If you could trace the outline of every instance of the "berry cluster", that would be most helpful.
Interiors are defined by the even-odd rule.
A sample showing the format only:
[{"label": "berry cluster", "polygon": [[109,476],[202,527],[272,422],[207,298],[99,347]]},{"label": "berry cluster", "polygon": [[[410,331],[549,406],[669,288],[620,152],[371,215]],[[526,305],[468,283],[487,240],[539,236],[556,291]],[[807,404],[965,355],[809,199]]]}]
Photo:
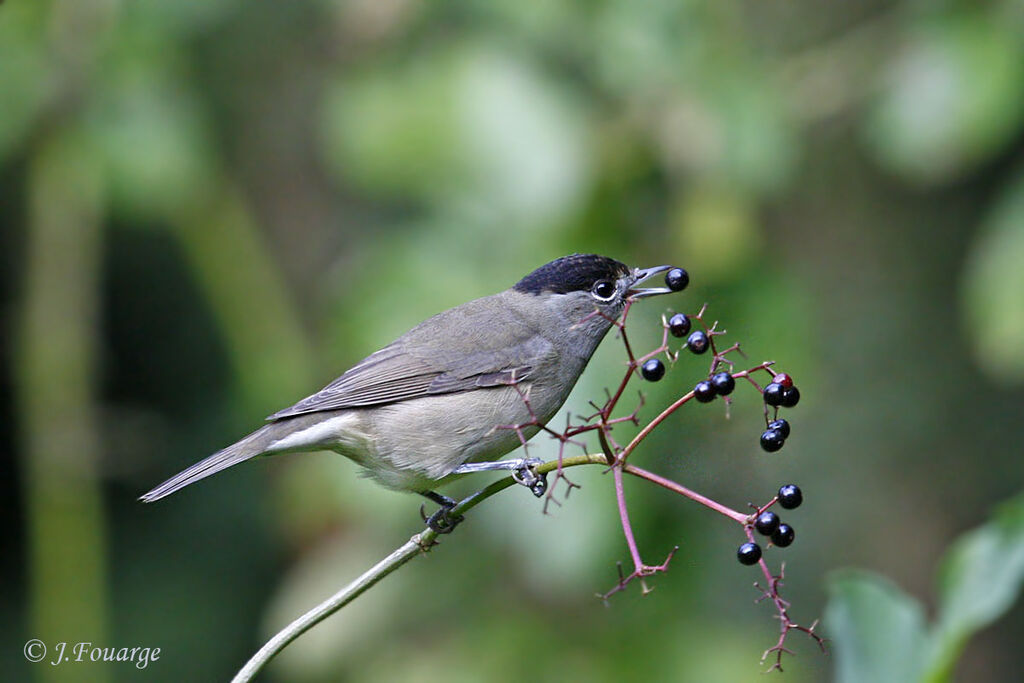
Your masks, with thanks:
[{"label": "berry cluster", "polygon": [[[566,447],[574,445],[584,449],[583,462],[593,462],[584,443],[576,438],[595,429],[599,433],[603,460],[612,474],[622,527],[632,563],[632,571],[624,571],[620,563],[618,582],[600,597],[606,600],[635,581],[648,593],[647,578],[666,571],[678,547],[669,552],[661,564],[647,564],[641,555],[630,520],[624,489],[625,474],[656,484],[699,503],[741,525],[748,539],[736,552],[740,563],[759,566],[766,582],[763,588],[755,582],[763,597],[774,605],[780,622],[779,642],[765,652],[764,658],[775,654],[773,669],[780,668],[787,634],[794,630],[805,632],[823,648],[823,641],[814,631],[815,625],[803,627],[789,617],[789,603],[779,594],[784,572],[771,574],[757,535],[765,536],[770,546],[787,547],[795,541],[794,528],[780,519],[777,509],[795,509],[803,499],[797,486],[785,485],[771,501],[749,514],[734,510],[678,483],[630,463],[630,456],[655,428],[688,402],[711,403],[720,395],[728,413],[738,381],[745,380],[763,399],[766,430],[760,439],[764,450],[779,451],[790,433],[790,423],[778,416],[779,408],[792,408],[801,398],[790,376],[773,369],[774,362],[766,361],[748,369],[737,369],[731,355],[744,356],[737,342],[719,349],[719,338],[727,332],[705,322],[706,304],[695,314],[676,312],[662,319],[662,343],[645,354],[635,354],[627,333],[625,322],[633,300],[628,300],[620,319],[610,319],[624,345],[629,367],[617,388],[609,392],[603,404],[592,403],[596,412],[574,425],[571,419],[560,433],[536,420],[527,424],[506,426],[516,430],[526,448],[525,426],[537,427],[559,441],[558,466],[554,469],[555,483],[548,487],[545,503],[557,502],[553,497],[558,482],[564,482],[566,493],[577,486],[564,473]],[[613,416],[630,380],[638,373],[645,381],[658,382],[665,378],[669,367],[677,362],[685,350],[697,356],[711,355],[706,376],[649,421],[627,444],[619,443],[611,429],[625,421],[641,426],[639,412],[644,400],[628,415]],[[681,267],[668,270],[664,282],[673,292],[686,288],[690,277]],[[754,378],[765,372],[771,381],[763,387]],[[672,338],[683,342],[673,348]],[[523,394],[523,401],[529,407],[529,397]]]},{"label": "berry cluster", "polygon": [[[663,378],[665,371],[664,363],[659,358],[650,358],[641,365],[641,374],[645,380],[656,382]],[[689,275],[685,269],[676,267],[669,270],[665,276],[666,286],[674,292],[682,291],[689,283]],[[680,338],[687,335],[691,331],[692,323],[687,315],[679,313],[674,315],[667,325],[669,330],[673,336]],[[688,343],[689,348],[696,354],[704,353],[710,345],[707,335],[701,330],[693,333]]]},{"label": "berry cluster", "polygon": [[[768,452],[775,452],[781,449],[790,433],[790,423],[784,419],[768,419],[767,407],[780,408],[791,408],[796,406],[800,399],[800,393],[790,375],[781,372],[772,374],[772,381],[761,390],[755,382],[754,386],[761,391],[766,408],[767,429],[760,436],[761,447]],[[721,364],[733,364],[724,357],[731,351],[738,351],[738,344],[720,353],[715,353],[708,378],[697,383],[693,389],[694,398],[700,403],[709,403],[717,396],[728,396],[734,391],[736,377],[749,377],[752,370],[735,374],[723,370],[715,372]],[[676,313],[663,323],[668,333],[677,338],[687,338],[684,347],[695,355],[701,355],[714,347],[713,336],[721,333],[711,329],[699,329],[691,332],[693,325],[691,317],[683,313]],[[662,359],[650,357],[641,364],[641,375],[646,381],[657,382],[664,377],[666,369]],[[669,272],[665,282],[674,289],[673,282],[681,289],[689,280],[685,270],[677,268]],[[770,372],[767,363],[753,370],[764,369]],[[701,320],[703,310],[694,318]],[[675,356],[669,353],[670,360],[675,360]]]},{"label": "berry cluster", "polygon": [[795,386],[790,375],[781,372],[774,374],[772,382],[763,389],[763,398],[766,405],[766,421],[767,419],[767,408],[772,407],[776,409],[776,419],[768,420],[766,430],[761,434],[760,441],[761,447],[768,452],[776,452],[782,448],[791,431],[789,422],[784,419],[777,418],[777,411],[779,407],[791,408],[796,406],[800,399],[799,389]]},{"label": "berry cluster", "polygon": [[777,513],[768,509],[777,502],[784,509],[791,510],[799,507],[803,500],[802,493],[797,485],[787,484],[780,488],[777,496],[763,508],[759,508],[755,514],[751,516],[752,521],[747,525],[748,535],[751,539],[741,545],[737,551],[737,557],[740,563],[746,565],[756,564],[762,558],[762,549],[753,539],[749,531],[751,527],[760,534],[769,538],[772,545],[779,547],[787,547],[792,544],[795,538],[795,531],[790,525],[782,521]]},{"label": "berry cluster", "polygon": [[[782,372],[774,373],[767,362],[751,370],[734,373],[717,369],[722,365],[733,365],[726,357],[729,352],[740,350],[737,344],[720,353],[715,351],[708,378],[697,382],[692,391],[693,396],[699,403],[710,403],[717,396],[727,397],[735,390],[737,378],[746,378],[763,396],[767,429],[761,434],[760,445],[766,452],[775,452],[782,448],[791,431],[790,422],[777,416],[779,407],[790,408],[796,406],[800,399],[800,393],[791,376]],[[754,539],[751,529],[768,538],[773,546],[786,547],[792,544],[795,538],[795,531],[789,524],[782,522],[778,514],[768,508],[777,503],[784,509],[794,509],[802,503],[802,492],[794,485],[785,485],[779,489],[778,495],[751,517],[747,526],[749,540],[738,547],[737,558],[744,565],[755,565],[762,559],[762,548]],[[714,349],[713,336],[723,333],[703,326],[703,309],[694,318],[705,328],[692,331],[693,323],[691,317],[683,313],[676,313],[662,324],[669,334],[677,338],[686,337],[685,348],[695,355],[702,355],[709,349]],[[642,378],[654,382],[661,380],[667,371],[660,358],[648,357],[640,366]],[[769,371],[773,380],[762,389],[750,376],[753,371]],[[673,269],[666,278],[667,284],[674,275],[674,282],[688,282],[688,277],[682,269]],[[669,352],[669,357],[673,362],[679,355]],[[769,418],[769,408],[775,408],[775,415]]]},{"label": "berry cluster", "polygon": [[763,392],[765,403],[771,406],[791,408],[796,406],[800,399],[800,393],[798,389],[794,384],[792,379],[787,373],[777,373],[773,378],[772,382],[766,386]]}]

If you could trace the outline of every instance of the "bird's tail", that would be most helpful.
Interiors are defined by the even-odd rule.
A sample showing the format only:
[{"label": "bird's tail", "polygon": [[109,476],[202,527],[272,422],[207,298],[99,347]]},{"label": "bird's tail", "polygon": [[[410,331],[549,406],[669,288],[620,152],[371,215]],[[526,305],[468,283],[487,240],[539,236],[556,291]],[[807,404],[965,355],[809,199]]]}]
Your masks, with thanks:
[{"label": "bird's tail", "polygon": [[149,503],[158,500],[175,492],[182,488],[230,467],[264,453],[269,441],[267,433],[273,425],[266,425],[233,444],[192,465],[141,496],[139,500]]}]

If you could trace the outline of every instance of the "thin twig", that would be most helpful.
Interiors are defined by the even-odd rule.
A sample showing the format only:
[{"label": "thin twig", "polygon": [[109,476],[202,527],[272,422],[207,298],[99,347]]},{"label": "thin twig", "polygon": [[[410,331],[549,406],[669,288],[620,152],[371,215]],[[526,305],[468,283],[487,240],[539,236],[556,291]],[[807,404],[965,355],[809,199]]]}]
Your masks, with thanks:
[{"label": "thin twig", "polygon": [[630,464],[625,464],[624,468],[626,472],[680,494],[725,516],[741,524],[745,524],[750,520],[750,515],[745,515],[685,487],[675,482]]},{"label": "thin twig", "polygon": [[[275,635],[254,654],[232,679],[232,683],[246,683],[254,678],[272,658],[298,637],[357,598],[382,579],[435,544],[437,533],[429,528],[417,534],[387,557],[336,593],[290,623]],[[505,477],[466,498],[453,508],[452,515],[462,515],[488,498],[514,484],[512,477]],[[538,474],[545,474],[555,470],[560,464],[562,468],[591,464],[608,465],[603,454],[583,454],[545,463],[537,467]]]},{"label": "thin twig", "polygon": [[247,662],[232,679],[232,683],[245,683],[252,680],[269,661],[273,657],[292,641],[346,605],[388,575],[422,552],[420,535],[416,535],[354,581],[289,624],[274,636],[254,655]]}]

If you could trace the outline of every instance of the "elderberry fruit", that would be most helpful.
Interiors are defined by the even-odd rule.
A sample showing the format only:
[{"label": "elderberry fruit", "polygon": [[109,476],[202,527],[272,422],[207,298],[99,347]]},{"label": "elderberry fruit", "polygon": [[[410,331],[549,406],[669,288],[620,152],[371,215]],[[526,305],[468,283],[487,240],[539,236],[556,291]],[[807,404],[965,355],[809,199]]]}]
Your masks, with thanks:
[{"label": "elderberry fruit", "polygon": [[782,433],[783,439],[787,439],[789,437],[791,430],[790,425],[787,420],[781,418],[772,421],[768,425],[768,429],[775,429]]},{"label": "elderberry fruit", "polygon": [[652,358],[643,363],[641,369],[641,373],[644,379],[653,382],[659,381],[665,375],[665,367],[662,361],[656,358]]},{"label": "elderberry fruit", "polygon": [[778,515],[774,511],[767,510],[758,515],[756,520],[754,526],[758,532],[766,536],[772,536],[779,527],[781,521]]},{"label": "elderberry fruit", "polygon": [[686,344],[690,351],[695,354],[698,355],[705,353],[708,349],[710,345],[708,335],[702,330],[698,330],[690,334]]},{"label": "elderberry fruit", "polygon": [[681,291],[686,288],[689,283],[689,276],[686,270],[679,268],[672,268],[666,273],[665,282],[669,289],[675,292]]},{"label": "elderberry fruit", "polygon": [[690,319],[686,314],[678,313],[672,316],[668,322],[669,330],[672,335],[677,338],[683,338],[691,331],[691,323]]},{"label": "elderberry fruit", "polygon": [[798,403],[800,399],[800,393],[796,386],[792,386],[783,389],[781,404],[783,407],[790,408],[795,407]]},{"label": "elderberry fruit", "polygon": [[784,387],[776,382],[772,382],[765,387],[763,393],[764,402],[772,406],[780,406],[783,402]]},{"label": "elderberry fruit", "polygon": [[773,376],[773,381],[783,386],[784,388],[788,388],[793,386],[793,381],[790,375],[786,373],[778,373]]},{"label": "elderberry fruit", "polygon": [[782,522],[771,536],[771,540],[774,545],[780,547],[787,547],[792,544],[795,538],[795,530],[788,524]]},{"label": "elderberry fruit", "polygon": [[762,553],[760,546],[752,542],[745,542],[737,549],[737,558],[741,564],[748,565],[756,564],[760,560]]},{"label": "elderberry fruit", "polygon": [[705,380],[696,384],[693,391],[696,399],[702,403],[707,403],[712,401],[716,395],[716,391],[711,381]]},{"label": "elderberry fruit", "polygon": [[732,375],[729,372],[723,371],[715,374],[710,381],[717,394],[724,396],[729,395],[735,389],[735,381]]},{"label": "elderberry fruit", "polygon": [[800,506],[803,501],[802,492],[798,486],[791,484],[787,484],[780,488],[778,494],[778,503],[785,509],[794,509]]},{"label": "elderberry fruit", "polygon": [[767,429],[762,434],[760,438],[760,444],[763,450],[767,452],[775,452],[781,449],[785,442],[785,438],[780,430],[774,429]]}]

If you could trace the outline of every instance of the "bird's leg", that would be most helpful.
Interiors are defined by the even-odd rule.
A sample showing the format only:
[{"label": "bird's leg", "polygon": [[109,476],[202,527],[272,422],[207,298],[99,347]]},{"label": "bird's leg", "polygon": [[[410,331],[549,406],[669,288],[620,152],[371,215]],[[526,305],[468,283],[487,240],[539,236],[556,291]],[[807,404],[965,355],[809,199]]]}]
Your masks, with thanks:
[{"label": "bird's leg", "polygon": [[450,533],[464,518],[458,515],[454,516],[450,516],[451,510],[457,505],[456,501],[451,498],[433,491],[419,492],[423,496],[439,505],[441,508],[429,517],[426,517],[421,507],[421,515],[428,527],[439,534]]},{"label": "bird's leg", "polygon": [[530,489],[536,497],[541,497],[547,491],[547,481],[546,474],[538,474],[535,470],[536,466],[542,464],[542,460],[535,458],[522,458],[513,460],[473,463],[465,463],[454,470],[452,474],[466,474],[484,471],[505,470],[510,470],[513,478],[516,483],[523,485]]}]

